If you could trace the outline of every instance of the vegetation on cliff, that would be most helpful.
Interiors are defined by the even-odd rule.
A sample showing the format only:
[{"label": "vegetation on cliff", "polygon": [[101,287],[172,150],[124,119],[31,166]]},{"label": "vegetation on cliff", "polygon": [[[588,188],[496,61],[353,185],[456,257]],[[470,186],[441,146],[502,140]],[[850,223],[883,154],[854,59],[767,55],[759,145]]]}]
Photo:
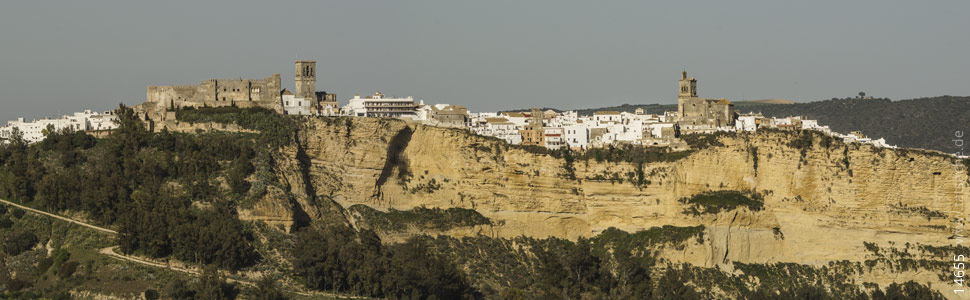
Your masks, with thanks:
[{"label": "vegetation on cliff", "polygon": [[294,271],[308,287],[320,290],[329,290],[341,292],[350,292],[357,295],[395,299],[474,299],[479,297],[463,272],[449,262],[433,255],[429,255],[427,247],[417,240],[412,240],[402,244],[388,246],[382,245],[379,237],[371,231],[359,231],[343,226],[333,226],[325,228],[306,227],[296,234],[293,252]]},{"label": "vegetation on cliff", "polygon": [[[95,140],[82,132],[50,132],[44,142],[29,147],[19,138],[0,150],[0,178],[4,179],[0,187],[0,197],[17,201],[53,212],[80,212],[96,223],[117,228],[122,252],[139,253],[154,257],[172,256],[185,261],[218,265],[224,268],[237,269],[252,264],[258,257],[251,245],[252,239],[245,226],[236,218],[233,199],[249,189],[244,179],[253,171],[249,161],[257,149],[252,138],[242,135],[216,133],[194,135],[165,132],[150,133],[129,108],[123,106],[116,111],[120,121],[119,128],[106,139]],[[229,182],[229,191],[220,188],[220,182]]]},{"label": "vegetation on cliff", "polygon": [[252,108],[221,107],[203,108],[197,108],[188,107],[176,111],[176,119],[183,122],[196,123],[203,123],[210,122],[226,124],[234,124],[246,129],[258,131],[260,135],[259,144],[266,144],[280,146],[290,143],[296,129],[296,123],[291,119],[282,117],[277,113],[269,109],[256,107]]},{"label": "vegetation on cliff", "polygon": [[708,191],[704,192],[680,199],[679,202],[685,205],[684,213],[690,214],[695,216],[703,214],[716,214],[725,211],[730,211],[741,207],[745,207],[752,211],[761,211],[765,202],[762,194],[754,192],[746,192],[726,190],[721,191]]},{"label": "vegetation on cliff", "polygon": [[670,281],[655,287],[651,277],[651,268],[655,262],[649,255],[661,245],[682,243],[691,238],[701,238],[702,227],[663,227],[633,234],[611,229],[596,237],[573,242],[556,238],[538,239],[523,237],[512,239],[498,239],[481,236],[458,239],[442,236],[435,238],[426,235],[416,236],[402,244],[383,245],[376,234],[369,230],[355,231],[349,227],[306,228],[297,234],[293,255],[297,273],[310,288],[344,291],[375,297],[423,299],[433,296],[439,299],[509,298],[516,299],[553,299],[576,298],[605,299],[649,299],[652,295],[678,290],[688,295],[698,294],[692,289],[684,289],[684,282]]},{"label": "vegetation on cliff", "polygon": [[418,229],[444,231],[458,227],[468,227],[480,225],[490,225],[491,221],[474,210],[454,207],[445,209],[437,208],[416,207],[410,210],[403,210],[390,209],[386,213],[364,205],[357,204],[347,208],[351,213],[359,216],[359,222],[373,229],[386,232],[391,231],[404,231],[411,227]]},{"label": "vegetation on cliff", "polygon": [[[44,143],[28,146],[16,138],[10,146],[0,147],[0,196],[60,214],[83,217],[119,230],[119,238],[91,238],[46,222],[29,223],[21,210],[0,211],[0,236],[3,242],[0,282],[4,293],[30,290],[38,294],[17,294],[10,297],[57,296],[75,287],[117,289],[152,297],[230,299],[241,295],[276,300],[286,296],[269,278],[247,292],[227,283],[209,267],[201,278],[182,281],[168,271],[113,265],[93,251],[118,243],[125,252],[160,258],[175,258],[197,265],[213,265],[222,269],[266,272],[288,277],[311,289],[394,299],[655,299],[792,299],[894,299],[902,297],[939,298],[939,294],[915,282],[880,287],[852,283],[868,264],[837,262],[822,267],[797,264],[733,264],[733,271],[676,264],[662,259],[661,253],[711,241],[703,226],[682,227],[666,226],[628,233],[611,227],[595,236],[572,241],[556,238],[493,238],[485,236],[462,238],[418,234],[403,243],[393,244],[382,240],[374,231],[412,228],[443,230],[460,226],[484,225],[493,222],[474,210],[428,208],[383,212],[364,206],[327,210],[320,219],[354,217],[354,227],[315,220],[291,233],[259,222],[251,223],[239,220],[236,208],[262,198],[269,184],[286,190],[291,182],[310,177],[309,159],[296,142],[297,171],[282,173],[273,160],[283,156],[278,145],[293,145],[294,132],[285,130],[250,133],[149,133],[126,108],[118,111],[123,123],[117,132],[102,140],[71,132],[53,132]],[[674,160],[687,152],[658,152],[654,149],[616,147],[583,153],[561,151],[546,153],[564,158],[563,176],[575,175],[574,163],[585,160],[630,162],[640,167],[611,177],[644,185],[643,163]],[[681,200],[689,214],[715,213],[744,207],[755,212],[764,206],[760,194],[734,191],[701,193]],[[239,109],[181,111],[181,119],[239,124],[245,128],[288,128],[292,118]],[[400,155],[407,145],[406,132],[392,132],[400,137],[386,153],[396,161],[386,166],[385,182],[394,180],[394,173],[407,174],[407,163]],[[913,264],[901,257],[873,257],[873,266],[927,267],[920,262]],[[698,148],[722,146],[716,137],[690,136],[687,142]],[[908,213],[937,217],[932,211],[918,207],[900,207]],[[819,139],[797,141],[792,147],[819,147]],[[334,119],[333,126],[354,127],[347,119]],[[434,187],[417,185],[411,193],[432,192]],[[925,248],[925,252],[949,252],[962,250]],[[245,121],[245,115],[258,115],[263,121]],[[758,158],[758,149],[749,149],[751,156]],[[49,255],[43,245],[49,245],[54,251]]]}]

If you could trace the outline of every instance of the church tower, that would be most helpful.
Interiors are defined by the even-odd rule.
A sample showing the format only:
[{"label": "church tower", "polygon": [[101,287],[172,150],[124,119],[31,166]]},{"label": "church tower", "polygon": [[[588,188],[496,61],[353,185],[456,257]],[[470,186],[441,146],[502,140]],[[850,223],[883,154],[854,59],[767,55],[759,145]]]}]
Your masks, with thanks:
[{"label": "church tower", "polygon": [[295,62],[295,97],[307,99],[312,101],[316,101],[316,91],[315,87],[316,79],[315,66],[316,62],[309,60],[299,60]]},{"label": "church tower", "polygon": [[[684,120],[693,113],[687,111],[690,109],[687,107],[691,99],[697,99],[696,80],[692,77],[688,78],[687,75],[686,70],[683,70],[681,79],[679,81],[678,108],[678,112],[680,120]],[[695,110],[691,109],[689,110],[693,111]]]},{"label": "church tower", "polygon": [[678,99],[684,99],[697,97],[696,80],[692,77],[688,78],[687,74],[685,69],[682,73],[682,77],[679,83],[680,89]]}]

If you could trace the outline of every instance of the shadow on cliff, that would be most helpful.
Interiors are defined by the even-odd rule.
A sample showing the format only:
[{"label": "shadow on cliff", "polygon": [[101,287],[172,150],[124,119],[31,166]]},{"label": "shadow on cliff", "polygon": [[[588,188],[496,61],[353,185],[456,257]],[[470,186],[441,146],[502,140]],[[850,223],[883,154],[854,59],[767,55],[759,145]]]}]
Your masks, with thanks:
[{"label": "shadow on cliff", "polygon": [[382,197],[382,187],[393,174],[395,169],[397,169],[397,176],[400,181],[404,181],[410,174],[406,160],[403,156],[403,153],[407,147],[412,137],[413,131],[410,127],[403,127],[391,140],[388,146],[385,164],[375,184],[375,197],[379,199]]}]

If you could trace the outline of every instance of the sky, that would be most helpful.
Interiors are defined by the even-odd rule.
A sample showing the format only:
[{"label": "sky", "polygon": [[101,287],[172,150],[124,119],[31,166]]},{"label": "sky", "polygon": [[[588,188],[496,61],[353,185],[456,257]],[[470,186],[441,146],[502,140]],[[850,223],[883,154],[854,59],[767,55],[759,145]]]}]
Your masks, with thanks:
[{"label": "sky", "polygon": [[681,70],[698,79],[699,96],[734,100],[780,98],[803,102],[856,95],[860,91],[894,100],[944,95],[970,95],[970,17],[970,1],[553,1],[93,1],[6,1],[0,5],[0,119],[52,117],[86,109],[102,111],[143,102],[147,85],[197,84],[209,78],[261,78],[280,72],[284,87],[292,90],[295,59],[317,60],[317,90],[335,93],[342,106],[356,93],[367,95],[379,90],[386,95],[423,99],[427,103],[461,104],[476,112],[533,107],[588,108],[625,104],[675,103]]}]

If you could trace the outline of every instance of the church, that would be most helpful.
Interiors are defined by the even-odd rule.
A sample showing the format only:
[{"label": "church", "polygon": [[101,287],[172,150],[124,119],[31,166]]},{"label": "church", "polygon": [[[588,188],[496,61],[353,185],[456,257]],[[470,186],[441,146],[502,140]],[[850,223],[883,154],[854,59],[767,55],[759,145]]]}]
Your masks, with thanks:
[{"label": "church", "polygon": [[698,97],[697,90],[697,80],[692,77],[688,78],[686,71],[682,71],[682,76],[679,82],[678,107],[678,124],[682,130],[687,132],[702,131],[713,131],[720,127],[733,127],[735,118],[734,104],[724,98],[718,99],[710,99]]}]

